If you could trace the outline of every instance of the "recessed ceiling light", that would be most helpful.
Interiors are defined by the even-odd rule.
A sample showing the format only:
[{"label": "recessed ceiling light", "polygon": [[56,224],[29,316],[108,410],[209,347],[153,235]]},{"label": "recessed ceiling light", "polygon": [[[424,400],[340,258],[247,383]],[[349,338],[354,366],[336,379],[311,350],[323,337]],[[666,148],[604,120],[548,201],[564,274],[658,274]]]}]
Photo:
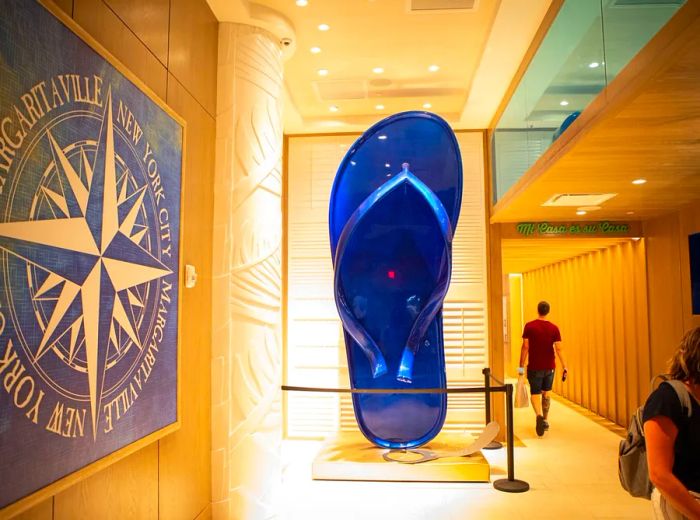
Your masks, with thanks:
[{"label": "recessed ceiling light", "polygon": [[428,109],[432,108],[432,104],[430,103],[425,103],[422,105],[424,109]]},{"label": "recessed ceiling light", "polygon": [[629,211],[625,213],[628,215],[633,215],[634,213],[634,211]]},{"label": "recessed ceiling light", "polygon": [[595,61],[590,63],[589,63],[588,67],[594,69],[592,68],[596,68],[600,66],[600,63]]},{"label": "recessed ceiling light", "polygon": [[331,27],[327,24],[323,23],[318,26],[318,29],[321,31],[328,31],[330,28]]},{"label": "recessed ceiling light", "polygon": [[297,6],[304,7],[308,5],[308,0],[296,0],[296,4]]},{"label": "recessed ceiling light", "polygon": [[562,100],[561,102],[560,100],[560,105],[563,106],[568,106],[569,104],[570,103],[566,100]]},{"label": "recessed ceiling light", "polygon": [[387,139],[387,135],[383,134],[382,134],[378,136],[378,139],[381,140],[385,140]]},{"label": "recessed ceiling light", "polygon": [[321,48],[316,46],[310,48],[310,52],[313,54],[317,54],[321,52]]},{"label": "recessed ceiling light", "polygon": [[374,107],[378,110],[382,110],[386,107],[385,106],[381,104],[378,104]]},{"label": "recessed ceiling light", "polygon": [[640,178],[632,181],[632,184],[637,185],[641,185],[646,183],[647,181],[646,179]]},{"label": "recessed ceiling light", "polygon": [[384,68],[380,67],[374,67],[372,70],[373,73],[377,74],[381,74],[384,72]]},{"label": "recessed ceiling light", "polygon": [[577,213],[575,214],[580,215],[585,215],[587,212],[583,210],[579,210],[575,212]]},{"label": "recessed ceiling light", "polygon": [[318,71],[318,75],[321,76],[327,76],[329,73],[328,69],[319,69]]},{"label": "recessed ceiling light", "polygon": [[331,105],[329,108],[329,109],[331,112],[335,112],[339,111],[339,107],[335,105]]},{"label": "recessed ceiling light", "polygon": [[441,68],[437,65],[430,65],[428,68],[429,71],[431,72],[435,72],[439,70]]}]

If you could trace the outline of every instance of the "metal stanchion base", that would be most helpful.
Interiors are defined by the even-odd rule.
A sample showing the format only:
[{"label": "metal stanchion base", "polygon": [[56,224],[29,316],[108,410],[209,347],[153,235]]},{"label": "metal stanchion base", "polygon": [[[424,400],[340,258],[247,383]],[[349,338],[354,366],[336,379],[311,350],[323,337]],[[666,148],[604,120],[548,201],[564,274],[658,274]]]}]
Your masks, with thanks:
[{"label": "metal stanchion base", "polygon": [[497,441],[492,441],[482,449],[494,450],[503,448],[503,444],[501,442]]},{"label": "metal stanchion base", "polygon": [[528,491],[530,487],[528,483],[524,481],[516,479],[511,480],[507,479],[500,479],[493,482],[493,487],[500,491],[511,493],[520,493]]}]

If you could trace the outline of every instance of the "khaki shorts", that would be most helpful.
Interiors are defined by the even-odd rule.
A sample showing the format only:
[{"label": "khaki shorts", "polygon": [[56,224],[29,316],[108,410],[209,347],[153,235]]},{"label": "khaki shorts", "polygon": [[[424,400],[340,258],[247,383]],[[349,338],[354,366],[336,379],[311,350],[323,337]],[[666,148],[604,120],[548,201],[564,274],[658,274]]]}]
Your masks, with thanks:
[{"label": "khaki shorts", "polygon": [[[655,488],[652,493],[651,500],[653,509],[654,519],[659,520],[688,520],[687,517],[682,514],[675,509],[673,507],[659,491]],[[691,491],[690,493],[700,502],[700,494]]]}]

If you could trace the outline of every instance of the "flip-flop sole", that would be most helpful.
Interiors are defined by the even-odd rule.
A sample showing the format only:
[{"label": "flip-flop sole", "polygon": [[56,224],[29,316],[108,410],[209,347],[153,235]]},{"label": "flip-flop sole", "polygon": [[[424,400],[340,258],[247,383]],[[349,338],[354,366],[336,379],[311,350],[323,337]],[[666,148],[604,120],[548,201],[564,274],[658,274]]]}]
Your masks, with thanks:
[{"label": "flip-flop sole", "polygon": [[[376,377],[367,355],[346,330],[345,337],[351,383],[354,388],[442,388],[446,387],[441,311],[428,327],[415,356],[412,383],[397,381],[397,372],[408,336],[418,313],[438,283],[440,263],[449,254],[435,212],[419,192],[407,185],[393,191],[369,209],[343,245],[343,260],[336,267],[345,298],[354,315],[379,346],[385,357],[387,372]],[[454,136],[445,122],[430,114],[409,112],[381,122],[367,132],[348,153],[336,177],[331,202],[331,240],[334,253],[346,222],[368,195],[391,179],[392,171],[376,165],[378,156],[393,157],[394,163],[409,162],[411,170],[417,165],[415,173],[441,200],[451,221],[456,225],[461,197],[461,160]],[[368,439],[379,446],[395,448],[416,447],[428,442],[440,431],[446,414],[447,398],[445,394],[353,394],[353,404],[358,425]],[[437,157],[435,173],[431,172],[430,155]],[[391,146],[383,146],[391,138]],[[345,215],[352,204],[357,204]],[[334,235],[334,225],[339,235]]]}]

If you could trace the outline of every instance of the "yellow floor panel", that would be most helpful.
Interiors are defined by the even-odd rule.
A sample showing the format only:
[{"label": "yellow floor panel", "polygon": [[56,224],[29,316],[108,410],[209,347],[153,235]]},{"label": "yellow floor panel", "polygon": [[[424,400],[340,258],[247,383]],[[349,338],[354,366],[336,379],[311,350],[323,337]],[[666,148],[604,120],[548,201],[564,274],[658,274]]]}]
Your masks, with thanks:
[{"label": "yellow floor panel", "polygon": [[[373,446],[360,432],[343,432],[325,442],[321,450],[314,460],[312,467],[312,476],[314,480],[394,481],[445,482],[488,482],[490,478],[490,465],[480,452],[464,457],[447,457],[416,464],[406,464],[385,461],[383,455],[387,450]],[[441,433],[436,438],[420,449],[439,451],[460,451],[472,443],[474,439],[466,434]],[[409,453],[401,454],[396,453],[393,458],[404,457],[407,461],[416,456]]]}]

